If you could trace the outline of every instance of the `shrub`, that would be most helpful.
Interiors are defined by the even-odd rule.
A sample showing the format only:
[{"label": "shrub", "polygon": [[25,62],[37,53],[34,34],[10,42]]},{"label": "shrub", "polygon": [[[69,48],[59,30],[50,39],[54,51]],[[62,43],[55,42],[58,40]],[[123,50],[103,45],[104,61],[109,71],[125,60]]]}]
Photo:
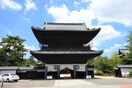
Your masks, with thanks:
[{"label": "shrub", "polygon": [[132,77],[132,69],[129,73],[129,77]]},{"label": "shrub", "polygon": [[95,73],[95,75],[103,75],[102,71],[98,70],[96,70]]}]

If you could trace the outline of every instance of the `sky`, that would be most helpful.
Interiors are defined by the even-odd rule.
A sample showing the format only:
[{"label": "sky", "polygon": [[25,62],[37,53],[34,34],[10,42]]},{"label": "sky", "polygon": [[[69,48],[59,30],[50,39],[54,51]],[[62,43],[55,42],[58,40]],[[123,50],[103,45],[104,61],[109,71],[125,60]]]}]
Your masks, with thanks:
[{"label": "sky", "polygon": [[88,28],[96,28],[100,27],[102,29],[101,30],[97,36],[91,41],[91,46],[93,50],[104,50],[103,56],[107,56],[110,57],[114,52],[118,52],[118,50],[124,48],[127,43],[127,39],[126,37],[129,33],[129,31],[132,31],[132,0],[0,0],[0,39],[7,36],[8,35],[14,36],[18,36],[21,38],[26,39],[25,44],[24,42],[25,47],[31,50],[39,50],[39,44],[33,33],[31,29],[32,26],[39,27],[43,27],[44,22],[52,22],[73,23],[85,23]]}]

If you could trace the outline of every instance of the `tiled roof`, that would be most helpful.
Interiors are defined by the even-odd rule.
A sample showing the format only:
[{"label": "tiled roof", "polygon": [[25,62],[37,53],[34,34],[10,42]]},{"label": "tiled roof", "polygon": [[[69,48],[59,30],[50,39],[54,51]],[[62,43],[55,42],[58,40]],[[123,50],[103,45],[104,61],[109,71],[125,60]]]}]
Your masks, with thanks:
[{"label": "tiled roof", "polygon": [[8,70],[18,69],[18,67],[16,66],[7,66],[3,67],[0,67],[0,70],[6,69],[6,70],[10,69]]},{"label": "tiled roof", "polygon": [[25,70],[34,69],[34,67],[19,67],[20,70],[23,70],[21,69]]},{"label": "tiled roof", "polygon": [[44,29],[49,30],[86,30],[89,29],[85,27],[87,26],[83,23],[44,23]]},{"label": "tiled roof", "polygon": [[0,70],[14,70],[18,69],[23,70],[21,69],[25,70],[34,69],[34,67],[23,67],[11,66],[7,66],[3,67],[0,67]]},{"label": "tiled roof", "polygon": [[99,50],[93,51],[95,50],[92,50],[88,51],[29,51],[32,53],[47,54],[90,54],[103,53],[103,50]]},{"label": "tiled roof", "polygon": [[119,65],[116,67],[121,68],[132,68],[132,65]]},{"label": "tiled roof", "polygon": [[119,55],[125,55],[130,51],[128,49],[119,49]]}]

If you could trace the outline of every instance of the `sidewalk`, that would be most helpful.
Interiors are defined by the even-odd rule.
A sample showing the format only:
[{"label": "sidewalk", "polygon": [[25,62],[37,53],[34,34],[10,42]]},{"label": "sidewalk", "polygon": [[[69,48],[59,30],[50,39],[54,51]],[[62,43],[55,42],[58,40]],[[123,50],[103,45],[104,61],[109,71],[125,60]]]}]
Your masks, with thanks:
[{"label": "sidewalk", "polygon": [[117,79],[119,77],[109,76],[96,76],[98,75],[94,76],[95,78],[106,79]]}]

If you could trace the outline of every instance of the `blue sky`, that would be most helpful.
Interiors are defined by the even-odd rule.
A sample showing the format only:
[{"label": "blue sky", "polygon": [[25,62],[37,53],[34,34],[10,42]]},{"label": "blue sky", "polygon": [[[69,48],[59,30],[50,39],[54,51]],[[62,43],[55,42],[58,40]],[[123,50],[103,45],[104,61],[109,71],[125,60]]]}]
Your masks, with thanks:
[{"label": "blue sky", "polygon": [[117,52],[119,48],[123,48],[126,44],[126,35],[128,35],[130,29],[131,31],[132,29],[132,4],[131,6],[132,1],[130,0],[0,0],[0,39],[4,37],[6,37],[6,35],[20,36],[21,38],[26,39],[25,46],[27,48],[34,50],[38,50],[39,46],[38,42],[32,32],[31,27],[31,26],[35,26],[42,27],[44,22],[72,22],[85,23],[88,28],[94,28],[101,27],[102,29],[95,39],[93,39],[91,43],[92,49],[100,50],[104,50],[104,51],[103,55],[110,56],[113,52]]}]

